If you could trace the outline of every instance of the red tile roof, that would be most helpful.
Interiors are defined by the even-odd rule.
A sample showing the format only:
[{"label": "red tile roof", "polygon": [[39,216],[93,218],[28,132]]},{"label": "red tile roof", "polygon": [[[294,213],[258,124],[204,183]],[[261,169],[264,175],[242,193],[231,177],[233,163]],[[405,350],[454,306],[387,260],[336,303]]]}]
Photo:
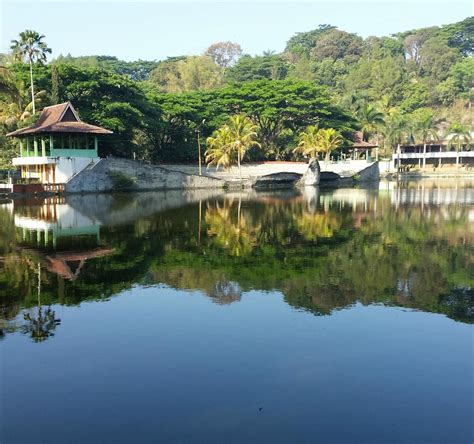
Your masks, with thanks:
[{"label": "red tile roof", "polygon": [[29,127],[20,129],[7,134],[7,136],[23,136],[36,134],[57,133],[70,133],[93,134],[112,134],[112,132],[103,128],[82,122],[74,108],[70,102],[66,102],[61,104],[45,107],[42,111],[36,123]]},{"label": "red tile roof", "polygon": [[361,131],[357,131],[354,135],[353,139],[354,141],[350,148],[365,149],[369,149],[378,147],[378,145],[367,142],[363,140],[363,134]]}]

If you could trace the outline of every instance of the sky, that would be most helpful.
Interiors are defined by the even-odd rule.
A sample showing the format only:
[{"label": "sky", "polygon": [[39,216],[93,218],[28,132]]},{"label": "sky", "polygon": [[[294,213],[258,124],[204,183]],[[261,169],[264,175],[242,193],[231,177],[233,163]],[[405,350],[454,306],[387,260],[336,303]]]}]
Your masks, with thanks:
[{"label": "sky", "polygon": [[471,0],[437,2],[428,0],[400,0],[396,2],[383,0],[361,1],[325,1],[309,0],[298,2],[264,0],[259,2],[218,0],[213,2],[191,1],[179,1],[169,2],[157,0],[138,1],[106,0],[100,2],[63,0],[54,2],[39,0],[33,2],[0,0],[0,52],[7,52],[12,39],[16,38],[19,32],[26,29],[33,29],[46,36],[45,40],[53,52],[52,56],[65,55],[112,55],[124,60],[162,60],[169,56],[201,54],[211,43],[228,40],[240,43],[246,54],[260,54],[266,50],[282,51],[287,40],[296,33],[314,29],[320,24],[330,24],[365,37],[372,35],[381,36],[416,28],[447,24],[462,20],[474,13]]}]

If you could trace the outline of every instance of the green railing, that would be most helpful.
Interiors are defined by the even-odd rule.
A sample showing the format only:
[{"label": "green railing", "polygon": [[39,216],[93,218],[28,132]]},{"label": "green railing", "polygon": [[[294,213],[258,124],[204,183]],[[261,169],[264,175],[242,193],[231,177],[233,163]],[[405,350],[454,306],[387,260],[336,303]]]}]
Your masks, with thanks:
[{"label": "green railing", "polygon": [[68,149],[52,149],[50,156],[55,157],[76,157],[91,158],[98,157],[97,151],[93,149]]}]

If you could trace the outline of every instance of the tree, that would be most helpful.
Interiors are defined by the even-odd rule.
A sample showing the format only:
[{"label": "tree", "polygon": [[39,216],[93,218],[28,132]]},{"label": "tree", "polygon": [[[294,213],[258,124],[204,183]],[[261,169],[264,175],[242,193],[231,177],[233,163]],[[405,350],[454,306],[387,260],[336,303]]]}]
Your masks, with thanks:
[{"label": "tree", "polygon": [[59,63],[73,65],[80,68],[101,68],[118,74],[125,75],[131,79],[137,81],[143,81],[148,79],[151,71],[158,67],[162,62],[138,60],[129,62],[117,59],[118,57],[101,55],[83,56],[74,57],[69,54],[65,56],[59,55],[54,62]]},{"label": "tree", "polygon": [[367,140],[367,138],[378,130],[380,126],[384,124],[384,118],[383,114],[379,111],[371,104],[367,104],[361,107],[358,112],[357,115],[362,127],[363,140]]},{"label": "tree", "polygon": [[59,78],[57,66],[53,64],[51,67],[51,100],[52,104],[58,104],[59,102]]},{"label": "tree", "polygon": [[461,55],[458,49],[452,48],[440,38],[432,38],[425,42],[425,43],[419,52],[419,63],[422,75],[429,77],[431,83],[436,84],[446,79],[449,74],[450,69],[455,63],[461,59]]},{"label": "tree", "polygon": [[339,132],[333,128],[321,129],[313,125],[308,127],[305,131],[300,134],[299,143],[293,152],[303,154],[303,155],[312,159],[316,159],[319,153],[324,154],[325,162],[329,161],[331,152],[341,147],[343,143],[343,139]]},{"label": "tree", "polygon": [[205,153],[206,162],[210,165],[216,166],[218,170],[221,166],[225,169],[229,169],[236,161],[235,151],[230,143],[231,142],[230,135],[230,129],[228,125],[226,125],[213,132],[212,136],[208,137],[206,141],[208,146],[208,148]]},{"label": "tree", "polygon": [[349,136],[355,129],[355,121],[344,111],[334,104],[326,88],[317,86],[312,83],[292,80],[271,81],[265,80],[229,86],[218,91],[219,101],[228,109],[235,113],[246,113],[258,126],[259,139],[262,145],[262,149],[265,155],[273,159],[279,159],[291,156],[292,150],[291,144],[297,131],[309,125],[313,125],[319,122],[321,126],[337,128],[342,134]]},{"label": "tree", "polygon": [[14,78],[11,72],[8,68],[4,66],[0,66],[0,94],[4,94],[8,96],[13,101],[17,101],[19,93],[18,92],[18,88]]},{"label": "tree", "polygon": [[260,147],[260,143],[257,142],[257,127],[247,115],[243,114],[238,114],[231,117],[225,126],[216,132],[213,137],[208,138],[207,142],[210,146],[211,150],[206,153],[206,161],[213,164],[230,166],[233,159],[234,152],[236,154],[240,178],[242,181],[241,162],[247,151],[253,147]]},{"label": "tree", "polygon": [[298,55],[304,55],[309,56],[310,52],[315,45],[318,38],[323,35],[327,32],[331,30],[335,29],[335,27],[331,25],[323,24],[316,29],[308,32],[301,32],[297,33],[289,39],[286,45],[285,52],[292,53]]},{"label": "tree", "polygon": [[239,58],[242,54],[242,50],[241,46],[237,43],[227,41],[225,42],[221,42],[215,43],[208,47],[204,54],[209,57],[218,65],[222,68],[225,69],[235,64]]},{"label": "tree", "polygon": [[453,122],[450,126],[448,130],[448,135],[449,139],[448,148],[454,147],[457,153],[456,158],[456,164],[459,165],[459,153],[462,149],[463,145],[468,145],[471,141],[471,135],[469,129],[465,126],[458,122]]},{"label": "tree", "polygon": [[[434,140],[438,140],[438,130],[432,111],[428,109],[419,109],[412,114],[413,124],[413,132],[415,139],[423,144],[423,152],[425,155],[428,142]],[[426,160],[424,156],[423,161],[423,169],[424,169]]]},{"label": "tree", "polygon": [[319,139],[320,135],[318,125],[311,125],[306,128],[306,130],[300,133],[298,146],[292,151],[295,153],[299,153],[306,157],[308,157],[311,159],[317,159],[319,151]]},{"label": "tree", "polygon": [[270,55],[257,56],[253,57],[249,55],[245,55],[240,58],[237,63],[226,71],[226,77],[229,81],[236,82],[245,82],[265,79],[272,80],[281,80],[287,77],[289,67],[288,63],[279,55],[270,54]]},{"label": "tree", "polygon": [[325,32],[315,40],[315,45],[311,52],[311,57],[315,59],[322,59],[329,58],[333,60],[344,59],[347,63],[356,62],[362,51],[362,47],[363,39],[355,34],[351,34],[337,29],[332,29]]},{"label": "tree", "polygon": [[135,143],[135,136],[138,130],[146,129],[153,122],[161,120],[161,110],[149,102],[143,90],[139,88],[138,84],[127,77],[113,72],[97,68],[91,69],[81,69],[67,64],[57,64],[58,76],[61,81],[59,100],[72,102],[83,120],[103,127],[112,130],[113,134],[103,139],[99,147],[101,155],[112,154],[131,158],[133,152],[139,152],[143,148]]},{"label": "tree", "polygon": [[385,117],[384,122],[383,128],[384,144],[386,146],[392,147],[402,142],[402,141],[406,136],[407,122],[399,112],[392,112]]},{"label": "tree", "polygon": [[209,56],[191,56],[181,59],[168,61],[163,65],[151,72],[150,77],[151,81],[158,84],[163,92],[180,93],[194,91],[206,91],[214,89],[223,84],[223,75],[222,68],[215,63]]},{"label": "tree", "polygon": [[412,114],[413,121],[413,125],[415,138],[424,144],[424,148],[426,151],[426,145],[429,140],[438,140],[438,129],[432,111],[428,109],[420,109]]},{"label": "tree", "polygon": [[339,132],[333,128],[328,128],[326,129],[320,129],[319,132],[320,133],[319,138],[319,151],[325,154],[325,162],[328,162],[330,157],[330,153],[335,150],[341,147],[343,143],[343,139]]},{"label": "tree", "polygon": [[47,54],[52,52],[43,40],[45,36],[41,35],[37,32],[32,30],[26,30],[19,34],[19,40],[12,40],[11,48],[18,60],[22,61],[26,60],[29,64],[30,70],[30,81],[32,105],[32,111],[34,115],[36,111],[35,104],[34,82],[33,79],[33,63],[44,63],[47,59]]}]

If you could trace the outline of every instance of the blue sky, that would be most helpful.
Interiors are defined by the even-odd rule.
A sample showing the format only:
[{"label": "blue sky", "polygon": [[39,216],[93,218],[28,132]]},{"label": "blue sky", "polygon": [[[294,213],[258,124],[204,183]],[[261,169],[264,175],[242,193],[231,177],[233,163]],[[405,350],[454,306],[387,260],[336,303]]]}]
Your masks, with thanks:
[{"label": "blue sky", "polygon": [[246,53],[256,54],[268,49],[282,51],[286,42],[295,32],[312,30],[320,24],[330,24],[365,37],[369,35],[386,35],[414,28],[446,24],[461,20],[473,14],[471,1],[454,1],[404,0],[392,2],[382,0],[362,2],[358,1],[307,1],[297,2],[271,1],[251,2],[247,0],[236,2],[222,0],[211,2],[193,1],[183,2],[106,0],[101,2],[64,1],[50,2],[39,0],[33,2],[0,0],[0,52],[6,52],[12,39],[23,29],[34,29],[46,36],[46,41],[53,50],[53,56],[70,53],[75,56],[96,54],[113,55],[125,60],[134,60],[138,59],[157,60],[176,55],[201,53],[211,44],[218,41],[230,40],[240,43]]}]

